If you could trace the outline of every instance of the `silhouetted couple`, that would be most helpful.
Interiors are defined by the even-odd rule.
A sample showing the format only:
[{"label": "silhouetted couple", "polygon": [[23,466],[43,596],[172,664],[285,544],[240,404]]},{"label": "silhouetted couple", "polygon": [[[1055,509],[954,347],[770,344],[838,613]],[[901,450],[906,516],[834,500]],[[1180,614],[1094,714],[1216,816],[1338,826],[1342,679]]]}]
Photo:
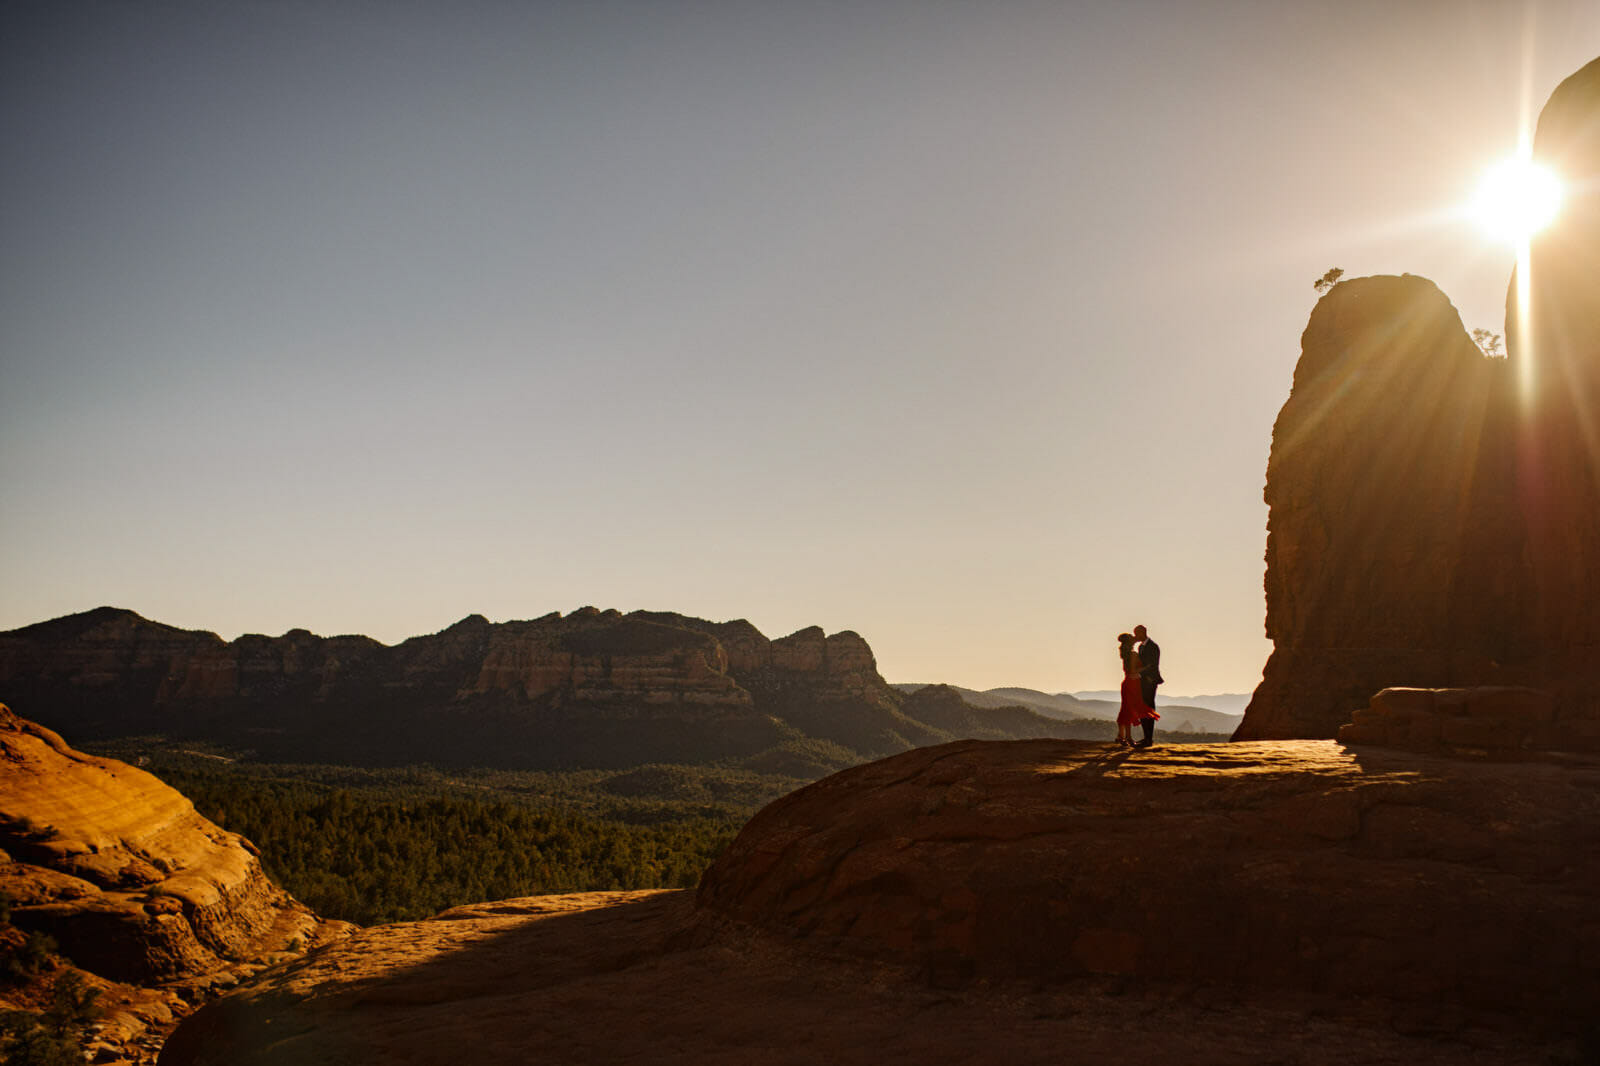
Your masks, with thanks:
[{"label": "silhouetted couple", "polygon": [[[1121,633],[1118,638],[1124,674],[1121,690],[1121,704],[1117,720],[1117,743],[1122,746],[1145,748],[1152,747],[1154,724],[1159,717],[1154,708],[1157,686],[1163,682],[1159,668],[1160,647],[1148,637],[1145,626],[1135,626],[1133,633]],[[1133,725],[1142,726],[1143,740],[1135,743],[1132,738]]]}]

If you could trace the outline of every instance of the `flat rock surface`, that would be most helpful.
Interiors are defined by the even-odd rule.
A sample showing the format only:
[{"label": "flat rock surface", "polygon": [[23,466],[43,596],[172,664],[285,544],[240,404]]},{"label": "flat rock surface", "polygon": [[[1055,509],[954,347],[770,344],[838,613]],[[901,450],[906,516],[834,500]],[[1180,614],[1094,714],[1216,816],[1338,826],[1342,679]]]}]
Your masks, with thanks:
[{"label": "flat rock surface", "polygon": [[988,985],[952,990],[930,988],[899,968],[813,952],[799,945],[730,928],[692,947],[682,934],[694,922],[689,892],[672,891],[528,898],[459,909],[433,920],[369,929],[211,1006],[185,1022],[163,1050],[162,1064],[410,1063],[540,1063],[881,1064],[1182,1062],[1202,1066],[1257,1062],[1439,1066],[1487,1062],[1547,1066],[1557,1047],[1481,1030],[1403,1035],[1378,1014],[1342,1016],[1257,1008],[1221,992],[1173,997],[1102,984],[1060,990]]},{"label": "flat rock surface", "polygon": [[[1541,1063],[1572,1061],[1581,1032],[1557,1032],[1545,1020],[1563,1010],[1585,1025],[1596,993],[1596,765],[1472,763],[1310,741],[1185,747],[1130,754],[1082,742],[944,744],[844,772],[768,806],[712,869],[699,892],[604,893],[512,900],[460,908],[427,921],[372,928],[273,971],[187,1020],[166,1046],[162,1063],[832,1062]],[[1553,1004],[1533,1017],[1526,1003],[1541,997]]]},{"label": "flat rock surface", "polygon": [[777,801],[757,815],[702,880],[700,905],[739,921],[919,966],[936,982],[976,977],[1053,981],[1103,974],[1158,981],[1221,981],[1262,991],[1382,997],[1475,1016],[1496,1013],[1565,1026],[1600,998],[1600,761],[1487,762],[1309,741],[1189,745],[1132,754],[1073,742],[950,743],[842,772]]}]

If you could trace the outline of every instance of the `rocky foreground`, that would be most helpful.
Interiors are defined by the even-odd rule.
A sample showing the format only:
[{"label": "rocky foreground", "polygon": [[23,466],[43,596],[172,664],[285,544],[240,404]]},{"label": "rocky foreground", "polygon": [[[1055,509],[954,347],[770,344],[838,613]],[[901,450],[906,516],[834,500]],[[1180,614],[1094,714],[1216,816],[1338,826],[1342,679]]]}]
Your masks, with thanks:
[{"label": "rocky foreground", "polygon": [[708,873],[698,893],[610,893],[504,901],[453,910],[428,921],[372,928],[272,971],[184,1022],[163,1051],[162,1064],[606,1062],[1043,1062],[1572,1063],[1593,1052],[1592,1008],[1600,992],[1600,760],[1560,757],[1492,762],[1308,741],[1245,743],[1128,753],[1087,742],[1045,741],[947,743],[842,772],[768,806]]},{"label": "rocky foreground", "polygon": [[73,750],[57,734],[0,707],[0,894],[9,902],[7,920],[0,924],[0,948],[12,958],[27,934],[48,935],[71,964],[46,958],[33,974],[9,974],[0,987],[0,1009],[37,1007],[46,987],[74,968],[99,994],[103,1016],[90,1047],[97,1062],[141,1061],[180,1017],[216,992],[353,927],[344,922],[324,922],[266,878],[253,845],[200,816],[185,797],[146,772],[115,760],[98,758]]}]

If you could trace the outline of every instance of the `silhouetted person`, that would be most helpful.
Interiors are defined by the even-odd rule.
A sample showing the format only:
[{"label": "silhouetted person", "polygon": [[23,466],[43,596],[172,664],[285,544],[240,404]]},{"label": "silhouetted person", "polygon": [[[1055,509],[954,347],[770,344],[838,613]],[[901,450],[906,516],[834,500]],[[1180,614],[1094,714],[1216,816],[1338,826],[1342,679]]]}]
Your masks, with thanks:
[{"label": "silhouetted person", "polygon": [[1160,648],[1158,644],[1149,638],[1145,625],[1136,625],[1132,633],[1137,643],[1134,650],[1139,661],[1141,694],[1145,706],[1150,709],[1148,716],[1142,718],[1143,739],[1135,747],[1152,747],[1154,724],[1159,717],[1154,711],[1157,686],[1164,682],[1159,667]]},{"label": "silhouetted person", "polygon": [[1140,676],[1140,661],[1134,649],[1134,636],[1130,633],[1123,633],[1118,635],[1119,651],[1124,673],[1120,689],[1120,705],[1117,720],[1117,745],[1125,747],[1133,746],[1131,728],[1142,721],[1150,709],[1142,700],[1142,682]]}]

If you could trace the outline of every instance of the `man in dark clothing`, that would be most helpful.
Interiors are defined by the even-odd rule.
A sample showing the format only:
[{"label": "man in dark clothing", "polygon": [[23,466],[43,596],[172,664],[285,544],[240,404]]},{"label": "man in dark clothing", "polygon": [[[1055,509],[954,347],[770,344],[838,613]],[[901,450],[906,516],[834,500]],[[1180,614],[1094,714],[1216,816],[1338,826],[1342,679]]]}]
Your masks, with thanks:
[{"label": "man in dark clothing", "polygon": [[[1149,638],[1145,626],[1139,625],[1132,630],[1136,641],[1135,648],[1141,667],[1140,674],[1141,692],[1144,703],[1154,710],[1157,686],[1164,682],[1159,667],[1160,649],[1158,644]],[[1147,717],[1142,720],[1143,740],[1134,746],[1149,748],[1153,743],[1154,717]]]}]

